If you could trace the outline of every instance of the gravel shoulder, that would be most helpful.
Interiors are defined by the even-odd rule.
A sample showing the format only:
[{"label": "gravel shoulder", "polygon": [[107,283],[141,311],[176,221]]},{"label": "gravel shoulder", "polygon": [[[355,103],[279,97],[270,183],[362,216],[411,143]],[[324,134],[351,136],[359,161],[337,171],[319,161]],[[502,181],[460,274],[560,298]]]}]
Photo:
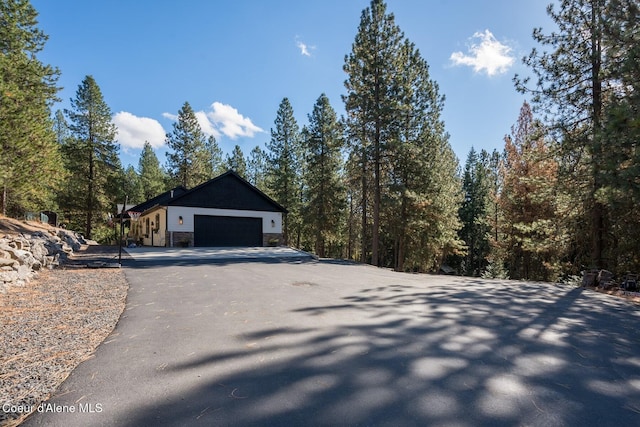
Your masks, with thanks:
[{"label": "gravel shoulder", "polygon": [[43,270],[37,278],[23,286],[12,286],[6,293],[0,294],[0,408],[0,426],[16,426],[50,396],[78,364],[92,357],[96,348],[112,331],[124,309],[128,286],[123,271],[119,269],[78,269]]}]

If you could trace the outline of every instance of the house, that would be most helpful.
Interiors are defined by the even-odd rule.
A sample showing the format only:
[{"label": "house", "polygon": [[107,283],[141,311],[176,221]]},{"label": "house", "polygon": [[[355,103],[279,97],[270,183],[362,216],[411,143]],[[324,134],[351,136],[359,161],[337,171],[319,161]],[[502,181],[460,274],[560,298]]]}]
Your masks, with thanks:
[{"label": "house", "polygon": [[136,241],[144,245],[173,247],[180,246],[212,247],[237,246],[265,246],[283,243],[283,217],[287,210],[231,170],[189,190],[177,187],[135,207],[131,211],[141,213],[138,220],[133,220],[132,233]]}]

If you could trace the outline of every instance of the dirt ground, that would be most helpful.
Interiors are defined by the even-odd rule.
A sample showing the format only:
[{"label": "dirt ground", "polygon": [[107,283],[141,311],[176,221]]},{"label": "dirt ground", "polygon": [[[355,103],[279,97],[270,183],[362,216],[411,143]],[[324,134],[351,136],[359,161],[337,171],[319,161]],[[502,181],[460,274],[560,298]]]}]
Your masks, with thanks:
[{"label": "dirt ground", "polygon": [[0,215],[0,235],[16,235],[22,233],[32,233],[38,231],[47,231],[56,230],[58,229],[49,225],[34,221],[27,221],[10,218]]}]

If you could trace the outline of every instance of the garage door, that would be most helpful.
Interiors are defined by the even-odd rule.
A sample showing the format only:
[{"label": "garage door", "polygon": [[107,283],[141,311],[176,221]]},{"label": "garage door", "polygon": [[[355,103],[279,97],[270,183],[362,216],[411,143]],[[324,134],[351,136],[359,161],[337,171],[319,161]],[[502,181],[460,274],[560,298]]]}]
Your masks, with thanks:
[{"label": "garage door", "polygon": [[262,218],[256,218],[216,216],[195,215],[194,220],[194,246],[199,247],[218,247],[241,246],[262,246]]}]

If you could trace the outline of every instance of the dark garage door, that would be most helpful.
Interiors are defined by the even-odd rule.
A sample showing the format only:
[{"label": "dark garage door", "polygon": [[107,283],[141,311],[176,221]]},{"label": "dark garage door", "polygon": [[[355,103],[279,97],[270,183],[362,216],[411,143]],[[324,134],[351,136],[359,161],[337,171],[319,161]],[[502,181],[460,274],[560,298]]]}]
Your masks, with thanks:
[{"label": "dark garage door", "polygon": [[194,215],[194,246],[199,247],[218,247],[241,246],[262,246],[262,218],[257,218]]}]

